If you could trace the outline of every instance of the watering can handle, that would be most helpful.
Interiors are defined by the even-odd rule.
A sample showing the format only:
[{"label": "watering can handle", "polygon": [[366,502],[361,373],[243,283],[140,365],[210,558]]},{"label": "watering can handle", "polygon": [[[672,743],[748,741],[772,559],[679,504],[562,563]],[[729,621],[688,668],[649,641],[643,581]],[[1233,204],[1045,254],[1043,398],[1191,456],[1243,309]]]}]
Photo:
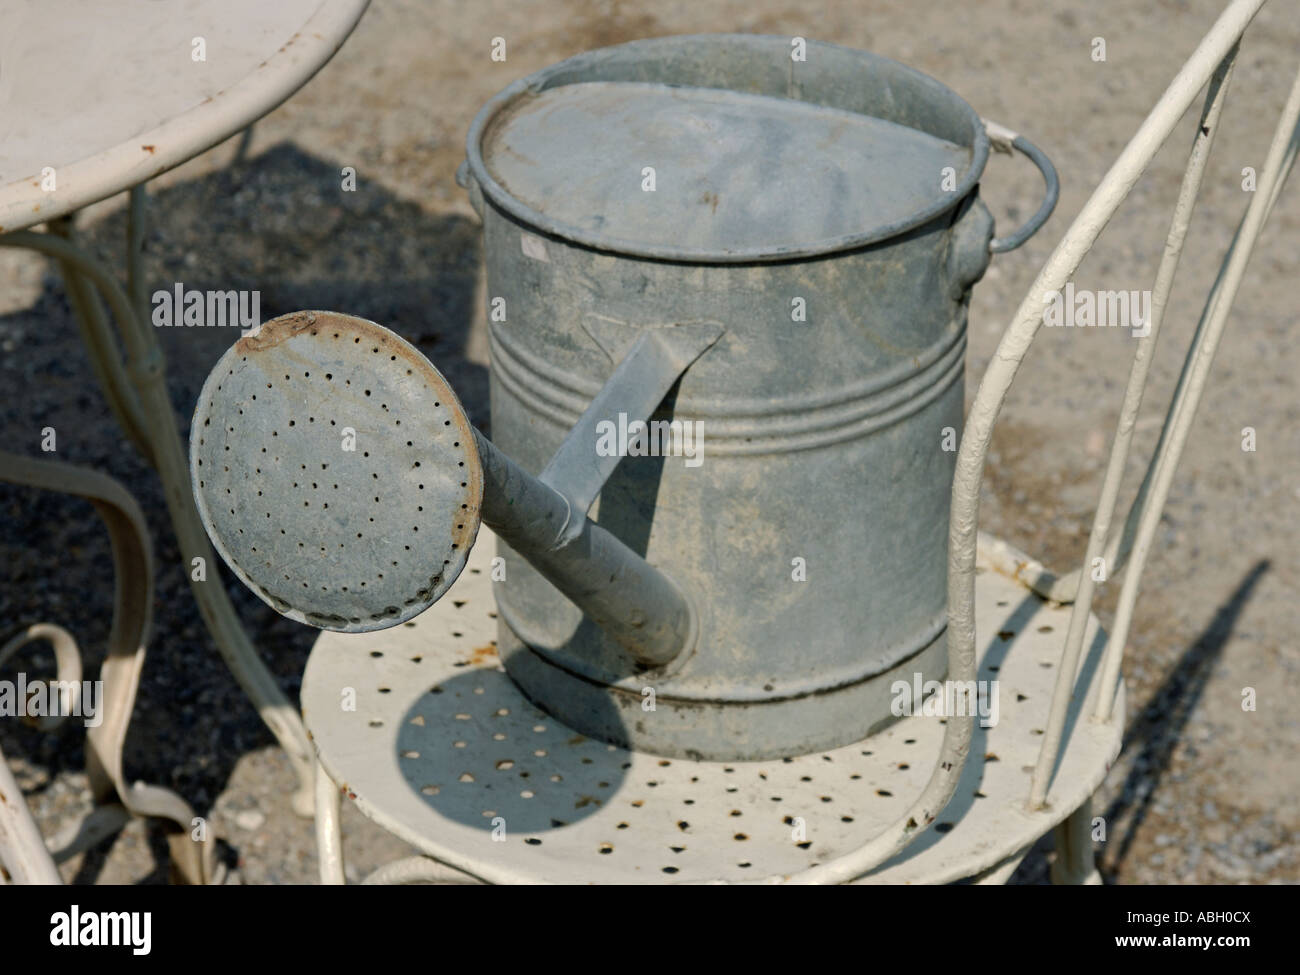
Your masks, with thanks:
[{"label": "watering can handle", "polygon": [[1012,250],[1020,246],[1042,227],[1053,211],[1059,197],[1059,179],[1054,166],[1043,151],[1022,136],[995,122],[982,119],[991,145],[995,150],[1007,153],[1017,150],[1029,158],[1039,170],[1045,181],[1045,197],[1037,211],[1019,228],[1007,236],[995,238],[989,242],[990,253],[1001,253]]}]

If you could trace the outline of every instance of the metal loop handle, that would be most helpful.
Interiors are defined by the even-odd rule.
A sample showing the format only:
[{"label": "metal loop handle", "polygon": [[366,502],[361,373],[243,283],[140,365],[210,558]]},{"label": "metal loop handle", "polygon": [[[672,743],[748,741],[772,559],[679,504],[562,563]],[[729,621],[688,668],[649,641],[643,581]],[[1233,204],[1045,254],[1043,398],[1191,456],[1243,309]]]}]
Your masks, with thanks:
[{"label": "metal loop handle", "polygon": [[1024,224],[1011,234],[991,240],[989,246],[990,253],[1002,253],[1018,248],[1042,227],[1054,210],[1059,197],[1059,179],[1055,168],[1045,153],[1027,139],[994,122],[983,120],[992,146],[999,151],[1010,153],[1013,149],[1019,151],[1031,160],[1042,174],[1045,184],[1045,197],[1039,208]]}]

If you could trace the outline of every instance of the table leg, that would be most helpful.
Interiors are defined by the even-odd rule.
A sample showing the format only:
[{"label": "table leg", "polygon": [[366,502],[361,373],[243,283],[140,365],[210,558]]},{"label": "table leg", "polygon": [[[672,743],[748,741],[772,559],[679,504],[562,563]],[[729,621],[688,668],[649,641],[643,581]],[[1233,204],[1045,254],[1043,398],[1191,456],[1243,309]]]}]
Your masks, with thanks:
[{"label": "table leg", "polygon": [[[128,362],[126,373],[138,401],[148,453],[162,481],[169,513],[200,613],[226,664],[288,756],[300,783],[292,804],[298,815],[311,816],[313,807],[314,754],[300,718],[249,641],[215,572],[205,581],[194,581],[187,567],[196,556],[215,571],[216,561],[192,498],[186,457],[165,385],[165,366],[162,351],[141,309],[133,305],[116,280],[71,240],[56,235],[20,231],[0,238],[0,246],[25,247],[58,260],[70,286],[82,293],[95,288],[106,300],[121,331]],[[105,316],[92,313],[81,324],[99,340],[87,346],[92,358],[103,357],[96,371],[109,376],[122,365],[106,361],[116,348]],[[133,193],[131,241],[138,242],[141,236],[142,198]],[[134,286],[139,297],[138,259]],[[86,309],[97,308],[95,301],[84,305]]]},{"label": "table leg", "polygon": [[[60,272],[81,338],[108,404],[119,424],[144,459],[152,465],[153,459],[140,404],[129,381],[99,294],[90,283],[80,276],[65,262],[59,262]],[[70,241],[73,236],[72,216],[65,216],[49,223],[50,232]]]},{"label": "table leg", "polygon": [[[152,619],[154,573],[150,542],[143,512],[123,486],[105,475],[60,461],[35,459],[0,451],[0,481],[82,497],[93,505],[108,532],[113,563],[114,601],[106,653],[100,672],[99,719],[86,730],[86,771],[95,810],[56,842],[56,863],[116,831],[132,815],[152,817],[167,823],[173,875],[193,884],[212,883],[217,874],[214,837],[193,831],[197,820],[189,804],[171,790],[137,781],[128,784],[123,762],[123,750],[138,691]],[[65,629],[45,622],[25,627],[0,648],[0,665],[29,642],[46,641],[54,651],[59,687],[80,687],[82,678],[82,656],[75,640]],[[53,730],[64,718],[52,715],[41,720],[41,730]]]},{"label": "table leg", "polygon": [[2,753],[0,751],[0,859],[13,881],[19,884],[61,885],[63,881]]}]

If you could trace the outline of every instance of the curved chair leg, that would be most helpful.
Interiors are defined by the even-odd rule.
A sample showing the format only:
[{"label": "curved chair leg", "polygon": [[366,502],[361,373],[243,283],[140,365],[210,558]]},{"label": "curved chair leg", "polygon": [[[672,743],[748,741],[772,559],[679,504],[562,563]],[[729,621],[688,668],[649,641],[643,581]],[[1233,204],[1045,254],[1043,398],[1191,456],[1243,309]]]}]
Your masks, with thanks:
[{"label": "curved chair leg", "polygon": [[321,885],[342,885],[346,883],[342,847],[340,815],[340,790],[318,761],[315,772],[315,822]]},{"label": "curved chair leg", "polygon": [[1092,825],[1092,800],[1090,798],[1053,830],[1056,847],[1056,858],[1051,867],[1051,880],[1054,885],[1102,885],[1102,879],[1096,867],[1091,835]]},{"label": "curved chair leg", "polygon": [[477,878],[425,856],[414,856],[380,866],[362,881],[362,885],[397,885],[420,884],[453,885],[477,885],[483,883]]},{"label": "curved chair leg", "polygon": [[970,879],[970,883],[974,885],[1005,885],[1015,873],[1029,851],[1028,847],[1017,851],[1004,860]]}]

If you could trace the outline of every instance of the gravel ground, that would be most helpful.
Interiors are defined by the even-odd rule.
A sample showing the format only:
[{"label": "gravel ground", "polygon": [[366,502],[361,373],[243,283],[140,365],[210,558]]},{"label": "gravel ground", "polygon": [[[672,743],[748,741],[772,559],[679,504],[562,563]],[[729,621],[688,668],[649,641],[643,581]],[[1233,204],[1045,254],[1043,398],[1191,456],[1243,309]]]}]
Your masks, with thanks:
[{"label": "gravel ground", "polygon": [[[486,361],[480,329],[478,222],[452,179],[476,107],[509,81],[581,50],[645,36],[720,30],[802,35],[867,49],[910,63],[958,90],[983,114],[1026,133],[1052,156],[1063,176],[1061,203],[1046,229],[1018,253],[998,258],[972,301],[968,389],[973,390],[1012,311],[1059,236],[1222,5],[1206,0],[1074,3],[989,0],[978,4],[781,2],[531,3],[375,0],[350,42],[305,89],[240,139],[218,147],[156,182],[146,261],[149,287],[259,288],[263,319],[304,307],[332,308],[384,322],[420,346],[449,377],[476,423],[486,427]],[[1124,750],[1097,800],[1109,828],[1100,863],[1110,883],[1291,883],[1300,878],[1294,837],[1300,816],[1297,718],[1300,546],[1294,283],[1300,271],[1294,186],[1280,201],[1247,274],[1149,563],[1126,662],[1130,709]],[[249,883],[313,882],[317,871],[311,825],[290,812],[293,773],[222,664],[196,617],[157,482],[109,418],[52,267],[36,256],[0,250],[0,436],[8,449],[37,454],[41,427],[59,430],[59,457],[110,473],[136,493],[149,518],[158,570],[155,633],[125,756],[129,776],[172,786],[214,821],[233,880]],[[983,526],[1057,567],[1081,557],[1133,344],[1123,329],[1046,329],[1033,350],[1004,410],[986,480]],[[1146,457],[1226,239],[1245,207],[1241,168],[1260,165],[1300,47],[1300,24],[1284,3],[1272,4],[1247,34],[1152,376],[1135,454]],[[0,485],[0,620],[14,624],[49,619],[71,629],[95,669],[107,635],[111,587],[108,539],[86,503]],[[1149,289],[1196,120],[1189,113],[1074,279],[1079,287]],[[0,741],[47,836],[87,807],[81,731],[71,727],[46,736],[5,721]],[[63,865],[66,879],[104,884],[165,880],[165,843],[138,822],[112,841]],[[294,697],[313,636],[229,583],[237,608],[285,691]],[[229,336],[182,329],[161,332],[176,422],[186,424],[202,379]],[[1003,227],[1022,219],[1037,204],[1037,177],[1025,162],[995,157],[981,189]],[[352,878],[408,851],[347,806],[343,825]],[[80,223],[93,250],[119,267],[125,219],[120,197],[89,209]],[[1014,879],[1042,883],[1051,852],[1041,843]],[[357,168],[358,192],[339,193],[340,167]],[[1104,586],[1097,609],[1108,626],[1117,591]],[[51,673],[52,661],[31,653],[22,665],[30,673]],[[507,62],[488,59],[492,37],[507,38]],[[1257,430],[1257,451],[1240,449],[1244,426]],[[1095,36],[1108,42],[1104,64],[1089,57]],[[1244,687],[1258,691],[1258,711],[1242,711]]]}]

